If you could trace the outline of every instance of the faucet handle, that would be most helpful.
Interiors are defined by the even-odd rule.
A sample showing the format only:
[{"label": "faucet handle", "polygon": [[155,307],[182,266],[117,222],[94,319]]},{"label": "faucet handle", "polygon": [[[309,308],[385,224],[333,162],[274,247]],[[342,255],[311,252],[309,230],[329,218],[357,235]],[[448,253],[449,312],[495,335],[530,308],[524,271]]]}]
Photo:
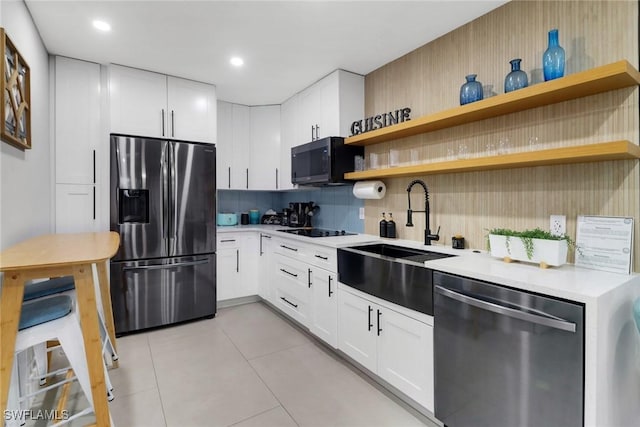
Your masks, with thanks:
[{"label": "faucet handle", "polygon": [[435,234],[429,234],[429,231],[425,230],[425,235],[426,233],[425,240],[426,242],[430,242],[425,244],[430,244],[431,241],[439,241],[440,235],[439,237],[440,227],[439,225],[438,229]]}]

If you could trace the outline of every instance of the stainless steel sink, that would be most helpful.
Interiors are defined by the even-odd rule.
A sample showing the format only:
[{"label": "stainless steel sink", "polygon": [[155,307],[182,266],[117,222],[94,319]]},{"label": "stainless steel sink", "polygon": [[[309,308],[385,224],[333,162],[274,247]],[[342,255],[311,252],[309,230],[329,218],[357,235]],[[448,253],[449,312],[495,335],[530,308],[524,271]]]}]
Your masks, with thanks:
[{"label": "stainless steel sink", "polygon": [[433,315],[433,293],[432,270],[424,266],[424,261],[450,257],[451,255],[398,246],[384,243],[338,248],[338,280],[342,283],[364,292],[380,298],[426,314]]}]

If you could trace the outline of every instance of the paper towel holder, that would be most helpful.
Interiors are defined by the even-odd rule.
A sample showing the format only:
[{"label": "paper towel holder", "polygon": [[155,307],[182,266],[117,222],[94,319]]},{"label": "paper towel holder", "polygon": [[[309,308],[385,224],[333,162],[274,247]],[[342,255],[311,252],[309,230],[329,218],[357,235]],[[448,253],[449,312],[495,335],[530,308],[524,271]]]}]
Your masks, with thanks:
[{"label": "paper towel holder", "polygon": [[363,199],[382,199],[386,193],[386,188],[385,184],[381,181],[360,181],[356,182],[353,188],[353,193],[356,198]]}]

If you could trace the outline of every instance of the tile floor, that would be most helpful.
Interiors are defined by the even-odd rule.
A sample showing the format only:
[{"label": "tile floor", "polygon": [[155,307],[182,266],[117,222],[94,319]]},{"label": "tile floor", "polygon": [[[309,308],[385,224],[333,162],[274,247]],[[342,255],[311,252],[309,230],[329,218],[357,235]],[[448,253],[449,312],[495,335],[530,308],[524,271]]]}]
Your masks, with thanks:
[{"label": "tile floor", "polygon": [[[218,310],[216,318],[119,338],[120,368],[110,371],[116,397],[109,407],[117,427],[152,426],[235,426],[240,427],[261,426],[437,426],[407,406],[262,303],[252,303]],[[82,395],[78,393],[71,396],[71,409],[84,405]],[[72,426],[87,425],[93,418],[73,420]]]}]

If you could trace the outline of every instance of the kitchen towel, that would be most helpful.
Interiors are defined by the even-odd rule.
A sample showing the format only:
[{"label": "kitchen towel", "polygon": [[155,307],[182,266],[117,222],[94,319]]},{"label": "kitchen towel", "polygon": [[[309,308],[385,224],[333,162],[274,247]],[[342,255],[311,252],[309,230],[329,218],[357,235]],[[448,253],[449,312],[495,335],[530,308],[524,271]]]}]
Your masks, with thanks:
[{"label": "kitchen towel", "polygon": [[377,180],[375,181],[360,181],[355,184],[353,188],[353,194],[356,198],[363,199],[382,199],[386,192],[386,185],[381,181]]}]

